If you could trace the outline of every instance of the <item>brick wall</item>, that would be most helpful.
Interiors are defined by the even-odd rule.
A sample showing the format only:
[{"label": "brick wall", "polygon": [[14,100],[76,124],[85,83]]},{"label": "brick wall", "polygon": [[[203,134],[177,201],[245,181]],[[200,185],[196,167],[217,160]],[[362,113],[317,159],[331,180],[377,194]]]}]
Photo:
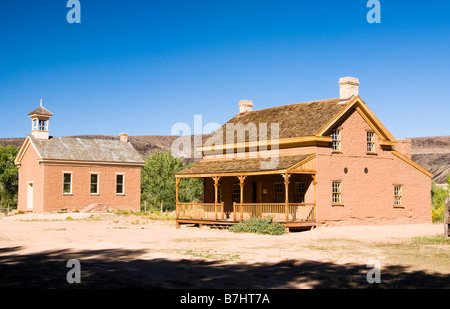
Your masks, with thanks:
[{"label": "brick wall", "polygon": [[[366,153],[367,147],[366,135],[371,129],[358,112],[354,111],[338,125],[341,129],[342,153],[334,153],[328,148],[319,148],[317,158],[317,221],[331,224],[364,223],[370,222],[379,223],[412,223],[431,222],[431,179],[427,176],[409,164],[398,158],[389,151],[383,150],[379,145],[379,138],[375,135],[376,154],[370,154]],[[332,199],[332,181],[340,181],[342,185],[342,203],[333,206]],[[394,207],[394,185],[401,185],[403,193],[403,207]]]}]

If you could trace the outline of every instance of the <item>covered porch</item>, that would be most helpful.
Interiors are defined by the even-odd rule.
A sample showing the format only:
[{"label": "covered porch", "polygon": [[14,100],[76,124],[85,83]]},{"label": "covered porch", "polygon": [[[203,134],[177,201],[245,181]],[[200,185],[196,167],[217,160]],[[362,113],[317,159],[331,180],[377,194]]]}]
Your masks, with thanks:
[{"label": "covered porch", "polygon": [[[176,222],[178,227],[182,224],[189,224],[221,226],[229,226],[254,217],[263,218],[268,218],[281,223],[290,228],[310,228],[316,226],[315,216],[316,204],[316,181],[315,154],[308,153],[277,157],[278,163],[267,169],[261,168],[261,162],[266,162],[261,158],[204,160],[189,168],[182,171],[176,175]],[[199,178],[203,180],[204,197],[202,201],[191,203],[180,203],[178,197],[179,185],[183,178]]]}]

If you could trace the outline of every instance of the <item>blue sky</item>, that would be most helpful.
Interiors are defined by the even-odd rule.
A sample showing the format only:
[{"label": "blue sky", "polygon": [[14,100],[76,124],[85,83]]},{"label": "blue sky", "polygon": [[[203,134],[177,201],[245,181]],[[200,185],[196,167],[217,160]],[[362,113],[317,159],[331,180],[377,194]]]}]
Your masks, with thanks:
[{"label": "blue sky", "polygon": [[450,1],[423,1],[381,0],[381,24],[369,24],[365,18],[369,9],[365,0],[315,1],[191,0],[131,1],[81,0],[81,24],[69,24],[66,19],[68,0],[1,0],[0,5],[0,100],[3,124],[0,137],[23,137],[31,131],[31,121],[26,115],[39,106],[39,98],[54,115],[50,122],[51,135],[60,136],[90,134],[118,135],[121,131],[133,135],[170,135],[172,126],[179,121],[193,126],[194,115],[202,115],[204,124],[211,122],[222,124],[238,112],[238,102],[242,99],[253,100],[255,109],[335,97],[339,96],[338,78],[345,76],[359,77],[360,83],[360,96],[396,138],[450,135]]}]

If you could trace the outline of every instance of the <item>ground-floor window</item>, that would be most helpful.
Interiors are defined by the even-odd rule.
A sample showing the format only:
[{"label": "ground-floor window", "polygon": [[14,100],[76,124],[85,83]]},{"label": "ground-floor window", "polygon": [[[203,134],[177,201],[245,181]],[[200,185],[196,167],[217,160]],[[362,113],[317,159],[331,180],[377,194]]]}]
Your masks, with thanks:
[{"label": "ground-floor window", "polygon": [[116,194],[119,195],[123,195],[124,193],[124,174],[116,174]]},{"label": "ground-floor window", "polygon": [[90,194],[96,195],[94,194],[99,194],[98,186],[99,184],[99,175],[97,174],[92,174],[94,173],[90,174]]},{"label": "ground-floor window", "polygon": [[279,182],[274,182],[276,183],[273,183],[274,203],[281,203],[285,202],[284,199],[284,188],[283,183]]},{"label": "ground-floor window", "polygon": [[295,185],[295,199],[296,203],[305,203],[305,183],[303,182],[296,182]]},{"label": "ground-floor window", "polygon": [[394,186],[394,206],[402,206],[402,186],[398,185]]},{"label": "ground-floor window", "polygon": [[223,201],[222,186],[219,184],[217,188],[217,195],[218,193],[217,199],[218,203],[221,203]]},{"label": "ground-floor window", "polygon": [[64,172],[63,175],[63,194],[72,194],[72,173],[70,172]]},{"label": "ground-floor window", "polygon": [[333,181],[332,184],[332,203],[334,204],[338,204],[342,203],[342,187],[341,182],[335,181]]},{"label": "ground-floor window", "polygon": [[233,183],[233,189],[232,187],[233,191],[232,192],[233,202],[238,203],[240,203],[240,184],[235,183],[234,185]]}]

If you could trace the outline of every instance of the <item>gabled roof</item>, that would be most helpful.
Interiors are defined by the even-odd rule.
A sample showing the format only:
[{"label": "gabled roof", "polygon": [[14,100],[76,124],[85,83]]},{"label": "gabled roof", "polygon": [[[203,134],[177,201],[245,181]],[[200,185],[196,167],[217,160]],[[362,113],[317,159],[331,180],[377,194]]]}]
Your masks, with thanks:
[{"label": "gabled roof", "polygon": [[[267,123],[267,136],[270,140],[271,132],[271,128],[270,124],[275,123],[279,123],[279,139],[294,138],[294,137],[313,136],[323,126],[337,113],[345,108],[348,103],[339,104],[340,98],[329,99],[296,104],[286,105],[259,110],[249,111],[245,113],[236,115],[226,123],[210,138],[221,138],[221,134],[225,134],[227,126],[241,124],[245,126],[251,124],[256,124],[257,129],[259,124]],[[246,131],[245,142],[254,141],[253,136],[250,136]],[[238,142],[236,133],[234,137],[234,143]],[[212,141],[208,140],[204,142],[208,144]],[[260,138],[264,138],[262,135]]]},{"label": "gabled roof", "polygon": [[35,115],[49,116],[51,117],[54,115],[51,112],[44,107],[43,106],[39,106],[39,107],[30,113],[29,112],[28,116]]},{"label": "gabled roof", "polygon": [[[396,140],[361,99],[359,96],[355,96],[345,102],[341,102],[339,98],[329,99],[281,106],[259,110],[251,111],[237,115],[231,119],[219,129],[208,139],[203,144],[202,150],[205,152],[222,149],[248,147],[254,145],[256,141],[272,140],[271,124],[278,124],[278,143],[280,148],[285,147],[308,145],[327,142],[331,142],[330,131],[336,123],[351,112],[355,110],[359,113],[381,138],[381,145],[392,145],[396,143]],[[244,141],[238,139],[238,134],[233,134],[234,141],[232,145],[227,141],[227,126],[231,125],[235,127],[241,126],[240,130],[245,129],[245,134]],[[254,136],[249,134],[248,129],[253,125],[259,133],[259,124],[267,124],[267,134],[263,134],[259,136]]]},{"label": "gabled roof", "polygon": [[123,142],[118,139],[87,139],[75,137],[52,137],[47,140],[43,139],[39,139],[29,134],[20,150],[15,163],[19,164],[25,151],[29,144],[33,145],[42,161],[55,162],[82,162],[115,164],[142,165],[145,163],[141,156],[130,143]]}]

